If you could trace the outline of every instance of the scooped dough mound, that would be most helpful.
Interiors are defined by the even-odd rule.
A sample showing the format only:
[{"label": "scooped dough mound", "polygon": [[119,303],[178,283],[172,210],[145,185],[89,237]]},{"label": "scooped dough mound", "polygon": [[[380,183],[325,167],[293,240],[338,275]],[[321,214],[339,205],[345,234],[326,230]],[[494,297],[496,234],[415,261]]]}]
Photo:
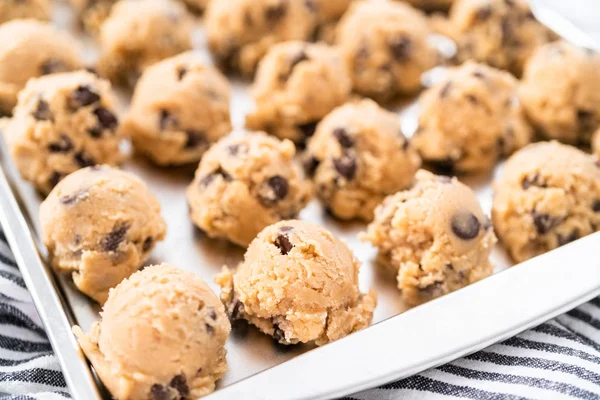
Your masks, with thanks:
[{"label": "scooped dough mound", "polygon": [[369,325],[376,305],[375,293],[361,294],[358,287],[359,263],[345,244],[325,229],[309,222],[290,220],[279,222],[264,229],[250,245],[241,264],[233,272],[225,267],[216,280],[222,288],[221,297],[232,320],[245,319],[282,344],[289,344],[313,342],[319,346],[336,340]]},{"label": "scooped dough mound", "polygon": [[50,20],[52,6],[50,0],[5,0],[0,2],[0,24],[10,20],[32,18],[30,19],[46,20]]},{"label": "scooped dough mound", "polygon": [[78,289],[100,303],[105,303],[110,289],[139,269],[148,257],[156,242],[164,238],[167,226],[160,214],[160,204],[144,183],[133,174],[106,166],[95,166],[83,169],[73,173],[59,183],[40,207],[40,216],[43,240],[49,252],[51,264],[60,272],[72,272],[73,280]]},{"label": "scooped dough mound", "polygon": [[540,142],[526,147],[511,157],[507,162],[501,175],[494,183],[494,193],[492,214],[495,228],[501,240],[515,261],[521,262],[559,247],[596,231],[600,228],[600,169],[594,158],[573,147],[555,142]]},{"label": "scooped dough mound", "polygon": [[417,173],[415,185],[409,189],[388,197],[375,211],[375,218],[362,238],[372,243],[379,250],[378,261],[397,273],[397,282],[403,300],[409,305],[417,305],[461,288],[490,275],[494,269],[488,257],[496,240],[490,220],[484,215],[473,191],[455,178],[434,175],[426,171],[422,170]]},{"label": "scooped dough mound", "polygon": [[145,268],[124,281],[111,291],[110,296],[103,309],[101,321],[94,324],[87,335],[77,326],[73,329],[82,349],[94,367],[100,378],[115,398],[132,400],[195,399],[208,394],[215,390],[215,383],[227,371],[225,343],[230,332],[231,327],[223,306],[216,295],[200,277],[192,273],[164,264]]}]

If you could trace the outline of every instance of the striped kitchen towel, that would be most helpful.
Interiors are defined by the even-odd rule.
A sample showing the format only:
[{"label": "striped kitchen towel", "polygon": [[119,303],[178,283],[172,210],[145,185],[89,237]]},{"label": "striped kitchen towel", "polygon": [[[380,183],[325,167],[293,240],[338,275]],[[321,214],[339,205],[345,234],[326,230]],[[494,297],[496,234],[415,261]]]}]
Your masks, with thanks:
[{"label": "striped kitchen towel", "polygon": [[[374,400],[471,398],[469,399],[600,399],[600,297],[553,320],[487,349],[424,373],[350,396],[344,399]],[[4,234],[0,230],[0,394],[6,399],[64,399],[70,396],[58,364],[9,248]]]}]

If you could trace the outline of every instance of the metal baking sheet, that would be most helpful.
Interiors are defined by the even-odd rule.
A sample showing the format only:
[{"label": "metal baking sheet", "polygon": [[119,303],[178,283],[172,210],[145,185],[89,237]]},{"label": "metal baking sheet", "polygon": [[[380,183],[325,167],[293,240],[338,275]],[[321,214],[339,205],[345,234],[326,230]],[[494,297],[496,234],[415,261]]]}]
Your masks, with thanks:
[{"label": "metal baking sheet", "polygon": [[[325,226],[335,234],[344,239],[362,263],[360,285],[362,292],[373,288],[377,291],[379,302],[373,317],[373,324],[384,323],[304,355],[312,347],[306,345],[286,346],[276,345],[272,339],[247,325],[235,325],[227,344],[229,371],[219,383],[217,390],[228,387],[223,394],[236,392],[238,386],[247,388],[265,376],[275,377],[281,382],[286,381],[282,375],[294,368],[308,375],[304,360],[318,362],[311,372],[327,377],[335,375],[335,371],[324,369],[322,363],[336,363],[331,357],[340,360],[350,351],[347,347],[354,342],[359,359],[366,356],[369,351],[366,347],[371,335],[389,340],[390,334],[401,331],[396,318],[390,319],[407,309],[400,299],[394,276],[377,266],[374,261],[376,250],[369,244],[360,242],[356,236],[367,227],[362,223],[342,223],[326,214],[323,207],[315,199],[301,212],[300,218]],[[122,166],[141,177],[161,202],[163,216],[169,225],[165,241],[158,244],[147,264],[164,262],[197,273],[219,294],[219,289],[212,279],[224,265],[235,266],[243,257],[244,249],[225,242],[211,239],[194,227],[189,218],[184,188],[192,181],[195,166],[176,168],[159,168],[139,156],[134,156]],[[526,320],[506,321],[506,330],[497,328],[470,338],[469,346],[456,342],[458,347],[450,354],[441,339],[431,345],[431,349],[440,349],[436,356],[435,352],[399,372],[400,364],[388,365],[385,370],[374,368],[362,376],[371,379],[366,383],[357,378],[344,380],[338,376],[335,392],[325,382],[297,391],[313,398],[345,393],[407,374],[450,358],[501,338],[501,334],[515,333],[534,320],[528,316]],[[72,318],[69,323],[64,317],[55,328],[59,333],[53,343],[59,356],[73,353],[77,349],[72,337],[64,340],[59,328],[77,322],[86,332],[98,317],[99,306],[77,291],[68,276],[56,276],[59,292],[65,296],[65,312]],[[484,291],[479,284],[414,309],[400,317],[409,320],[420,320],[424,327],[423,317],[442,316],[449,303],[458,310],[474,304],[501,289],[501,295],[509,297],[507,278],[501,280],[489,279],[481,283],[493,287]],[[20,206],[42,259],[46,256],[39,239],[38,209],[41,199],[32,187],[20,179],[4,153],[0,160]],[[235,135],[243,134],[244,114],[254,106],[248,95],[248,84],[233,80],[232,119]],[[489,215],[492,197],[490,184],[493,176],[462,179],[475,190],[485,212]],[[417,108],[409,103],[406,107],[396,107],[404,130],[409,135],[416,125]],[[511,266],[511,260],[498,244],[493,250],[492,259],[497,273]],[[555,298],[561,305],[587,299],[593,288],[586,287],[579,293],[575,288],[565,293],[565,298]],[[66,6],[57,4],[55,23],[62,27],[73,27],[73,18]],[[531,314],[541,318],[559,310],[558,304],[547,303],[544,310],[541,303]],[[10,236],[19,250],[27,249],[27,240],[19,234],[21,226],[10,223],[9,232],[13,227],[18,233]],[[194,38],[195,48],[203,53],[209,63],[210,57],[206,51],[202,30],[199,25]],[[75,368],[72,360],[63,364],[72,387],[86,385],[71,375]],[[90,40],[79,35],[88,59],[93,60],[95,52]],[[245,398],[273,398],[256,386],[252,395],[247,392]],[[46,304],[44,300],[36,301],[38,307],[58,308],[59,296],[51,304]],[[35,298],[38,290],[45,290],[33,279],[30,286]],[[127,102],[128,94],[120,92],[123,107]],[[512,269],[512,279],[517,279],[520,272]],[[418,333],[418,326],[412,324],[410,330]],[[252,376],[268,369],[267,374]],[[470,291],[474,297],[465,298]],[[49,335],[54,339],[53,328]],[[600,290],[600,278],[596,289]],[[244,380],[240,385],[231,385]],[[282,385],[273,385],[274,390]],[[563,252],[571,246],[557,251]]]}]

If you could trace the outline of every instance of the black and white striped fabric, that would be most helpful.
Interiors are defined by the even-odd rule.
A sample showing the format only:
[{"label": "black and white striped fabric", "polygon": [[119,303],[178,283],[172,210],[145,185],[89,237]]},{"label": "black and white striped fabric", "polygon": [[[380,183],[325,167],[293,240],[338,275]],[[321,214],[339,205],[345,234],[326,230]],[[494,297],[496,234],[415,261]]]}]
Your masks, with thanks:
[{"label": "black and white striped fabric", "polygon": [[[345,398],[360,400],[430,399],[468,398],[475,399],[600,399],[600,297],[551,321],[478,353],[417,375]],[[36,399],[49,400],[69,398],[68,389],[39,319],[4,236],[0,230],[0,397],[7,399]]]}]

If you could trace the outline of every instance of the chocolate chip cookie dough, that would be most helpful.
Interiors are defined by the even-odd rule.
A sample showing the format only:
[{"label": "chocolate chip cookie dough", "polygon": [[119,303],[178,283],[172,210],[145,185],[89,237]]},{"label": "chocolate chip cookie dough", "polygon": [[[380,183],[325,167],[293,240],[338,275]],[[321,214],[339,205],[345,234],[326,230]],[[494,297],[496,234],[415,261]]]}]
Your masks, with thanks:
[{"label": "chocolate chip cookie dough", "polygon": [[325,229],[309,222],[292,220],[279,222],[264,229],[250,245],[241,264],[233,271],[226,268],[215,280],[222,288],[221,297],[232,320],[244,319],[282,344],[289,344],[313,342],[317,345],[322,345],[364,328],[370,324],[377,299],[374,292],[363,294],[359,292],[358,281],[359,263],[345,244]]},{"label": "chocolate chip cookie dough", "polygon": [[344,103],[349,97],[351,89],[351,81],[346,68],[337,49],[323,44],[312,44],[304,42],[287,42],[273,47],[260,63],[252,90],[252,95],[256,104],[256,110],[246,116],[246,125],[251,130],[263,130],[280,138],[289,139],[300,145],[304,144],[307,138],[313,134],[317,123],[334,108]]},{"label": "chocolate chip cookie dough", "polygon": [[335,32],[337,24],[342,16],[354,0],[312,0],[316,3],[319,24],[318,25],[316,35],[317,40],[323,41],[329,44],[333,44],[335,41]]},{"label": "chocolate chip cookie dough", "polygon": [[101,53],[97,68],[100,74],[115,83],[132,86],[146,67],[163,59],[191,49],[192,19],[183,5],[173,0],[122,0],[112,7],[109,17],[102,25],[100,33],[100,43]]},{"label": "chocolate chip cookie dough", "polygon": [[158,165],[178,165],[193,162],[198,162],[210,145],[231,131],[229,107],[230,99],[230,89],[228,81],[219,71],[205,64],[198,53],[189,52],[155,63],[145,71],[136,86],[130,107],[122,124],[122,129],[131,137],[136,149],[147,155]]},{"label": "chocolate chip cookie dough", "polygon": [[314,137],[310,140],[304,159],[307,174],[313,177],[318,196],[335,217],[342,219],[359,218],[368,221],[372,220],[375,207],[387,196],[411,185],[415,174],[420,165],[420,159],[416,151],[402,134],[398,116],[379,107],[373,100],[365,100],[349,103],[334,110],[319,124]]},{"label": "chocolate chip cookie dough", "polygon": [[0,112],[7,114],[11,112],[17,101],[18,92],[22,90],[28,80],[32,78],[53,73],[70,71],[80,69],[83,64],[79,54],[79,49],[75,41],[65,32],[60,31],[48,23],[29,19],[30,20],[15,20],[0,25]]},{"label": "chocolate chip cookie dough", "polygon": [[51,263],[55,269],[61,272],[72,273],[73,280],[78,289],[100,303],[105,303],[110,288],[115,286],[140,268],[149,255],[156,242],[164,238],[167,226],[160,214],[160,205],[142,181],[132,174],[107,166],[98,165],[80,170],[71,174],[57,185],[40,207],[40,217],[43,240],[48,249]]},{"label": "chocolate chip cookie dough", "polygon": [[42,20],[49,20],[51,16],[51,0],[11,0],[9,1],[0,1],[0,24],[13,19],[29,19],[27,18]]},{"label": "chocolate chip cookie dough", "polygon": [[460,62],[472,59],[477,61],[486,63],[497,68],[508,70],[517,76],[521,75],[525,62],[533,53],[537,47],[555,39],[555,35],[535,19],[526,0],[456,0],[450,11],[450,20],[457,45],[457,57]]},{"label": "chocolate chip cookie dough", "polygon": [[571,144],[587,144],[592,134],[600,125],[600,54],[591,50],[580,48],[563,41],[559,41],[541,47],[531,58],[526,66],[519,92],[520,98],[528,117],[542,136]]},{"label": "chocolate chip cookie dough", "polygon": [[74,9],[81,26],[88,32],[94,35],[98,34],[99,31],[102,24],[107,18],[110,13],[111,7],[119,0],[69,0],[69,2]]},{"label": "chocolate chip cookie dough", "polygon": [[87,72],[81,71],[68,73],[54,74],[30,80],[20,95],[13,117],[8,121],[3,131],[13,158],[24,179],[33,183],[40,192],[46,194],[64,177],[77,169],[98,164],[107,164],[116,165],[124,158],[119,148],[124,137],[118,130],[118,119],[115,113],[113,95],[109,82]]},{"label": "chocolate chip cookie dough", "polygon": [[509,73],[481,64],[468,62],[457,68],[450,71],[446,77],[422,95],[419,102],[421,113],[419,117],[419,124],[412,141],[424,160],[438,167],[460,173],[488,172],[502,156],[507,155],[529,143],[532,137],[532,130],[525,117],[524,111],[517,97],[517,80]]},{"label": "chocolate chip cookie dough", "polygon": [[316,3],[312,0],[231,0],[227,1],[212,1],[207,8],[205,17],[206,31],[209,46],[220,65],[224,68],[236,71],[247,77],[252,76],[259,61],[274,44],[293,40],[307,40],[311,38],[317,25],[318,19]]},{"label": "chocolate chip cookie dough", "polygon": [[592,157],[573,147],[553,142],[540,142],[526,147],[511,157],[506,164],[501,176],[494,183],[494,193],[492,214],[495,228],[501,240],[515,261],[521,262],[554,249],[598,230],[600,226],[600,169]]},{"label": "chocolate chip cookie dough", "polygon": [[403,300],[409,305],[417,305],[461,288],[486,277],[492,273],[493,267],[489,260],[489,256],[496,239],[489,219],[484,215],[473,191],[455,178],[434,175],[421,169],[417,174],[414,187],[387,197],[375,212],[375,219],[369,226],[362,239],[369,241],[379,249],[378,261],[397,273],[397,281]]},{"label": "chocolate chip cookie dough", "polygon": [[308,202],[311,196],[310,183],[305,180],[299,166],[294,163],[295,147],[289,140],[280,141],[263,133],[250,133],[242,137],[226,137],[215,144],[204,156],[196,172],[195,178],[187,191],[191,220],[212,238],[223,238],[241,246],[247,246],[263,228],[280,220],[294,218]]},{"label": "chocolate chip cookie dough", "polygon": [[338,25],[336,39],[342,51],[343,57],[352,77],[354,90],[358,93],[384,101],[390,100],[399,95],[413,94],[421,88],[421,74],[435,66],[439,58],[437,51],[427,40],[430,31],[424,15],[419,11],[402,2],[380,2],[358,1],[351,6]]},{"label": "chocolate chip cookie dough", "polygon": [[100,378],[115,398],[132,400],[197,399],[214,391],[216,382],[227,371],[225,343],[231,328],[223,306],[216,295],[200,277],[190,272],[183,271],[166,264],[145,268],[124,281],[112,291],[102,311],[102,321],[94,323],[89,333],[84,334],[79,327],[72,328],[83,350]]}]

